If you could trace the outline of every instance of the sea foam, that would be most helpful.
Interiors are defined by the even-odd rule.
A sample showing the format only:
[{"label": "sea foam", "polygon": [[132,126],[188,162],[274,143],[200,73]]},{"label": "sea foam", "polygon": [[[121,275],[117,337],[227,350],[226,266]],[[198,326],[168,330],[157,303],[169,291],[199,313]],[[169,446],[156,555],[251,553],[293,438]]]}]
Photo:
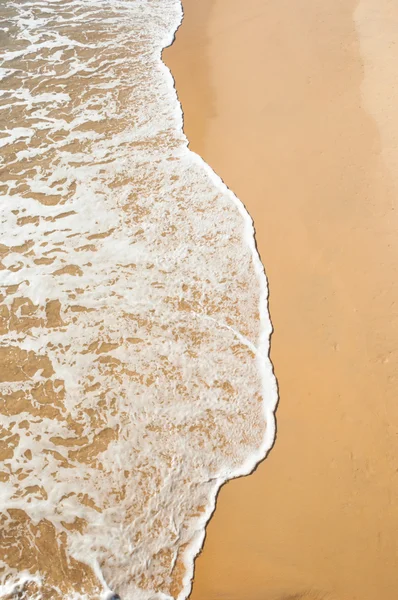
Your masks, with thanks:
[{"label": "sea foam", "polygon": [[19,590],[21,598],[107,598],[115,592],[124,600],[186,599],[191,587],[194,558],[203,543],[205,526],[213,510],[218,489],[227,480],[250,472],[273,444],[276,385],[268,355],[271,327],[267,307],[267,282],[255,246],[252,222],[241,202],[199,156],[189,150],[183,131],[182,113],[170,73],[161,60],[162,49],[170,44],[183,16],[180,0],[17,0],[2,7],[0,107],[2,172],[0,357],[1,363],[0,507],[2,596]]}]

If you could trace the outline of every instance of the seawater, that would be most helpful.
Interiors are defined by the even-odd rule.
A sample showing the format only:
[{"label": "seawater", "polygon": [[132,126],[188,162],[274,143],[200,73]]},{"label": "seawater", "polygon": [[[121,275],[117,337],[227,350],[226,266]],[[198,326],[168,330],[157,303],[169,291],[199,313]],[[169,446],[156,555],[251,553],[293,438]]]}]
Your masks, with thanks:
[{"label": "seawater", "polygon": [[240,202],[198,155],[189,150],[183,131],[182,114],[171,75],[161,60],[162,49],[170,44],[183,16],[180,0],[14,0],[1,4],[1,64],[0,128],[1,164],[0,453],[0,597],[27,599],[105,599],[117,593],[122,600],[186,599],[191,587],[194,558],[201,546],[218,489],[225,480],[250,472],[273,442],[276,387],[268,355],[271,326],[267,309],[267,283],[254,243],[252,221]]}]

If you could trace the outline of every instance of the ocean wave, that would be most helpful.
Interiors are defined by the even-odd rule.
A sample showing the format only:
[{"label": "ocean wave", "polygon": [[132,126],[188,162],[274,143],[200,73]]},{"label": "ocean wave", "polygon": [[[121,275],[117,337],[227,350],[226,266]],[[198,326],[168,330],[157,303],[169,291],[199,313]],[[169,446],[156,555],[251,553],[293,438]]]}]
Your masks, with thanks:
[{"label": "ocean wave", "polygon": [[266,279],[255,246],[252,223],[242,204],[201,158],[189,150],[183,131],[182,114],[170,73],[161,60],[162,49],[170,44],[183,16],[179,0],[17,0],[2,7],[0,107],[1,185],[2,196],[0,352],[1,366],[0,504],[2,597],[19,590],[20,598],[108,598],[115,592],[124,600],[184,599],[190,591],[194,558],[203,543],[205,525],[213,510],[217,491],[225,480],[250,472],[273,443],[276,387],[268,355],[271,326],[268,314]]}]

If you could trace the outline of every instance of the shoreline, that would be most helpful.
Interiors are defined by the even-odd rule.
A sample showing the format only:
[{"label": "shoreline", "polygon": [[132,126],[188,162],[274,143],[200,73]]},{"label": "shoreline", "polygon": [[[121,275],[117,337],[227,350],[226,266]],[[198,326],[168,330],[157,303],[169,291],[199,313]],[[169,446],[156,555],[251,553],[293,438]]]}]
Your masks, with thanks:
[{"label": "shoreline", "polygon": [[[196,564],[192,600],[267,598],[274,600],[302,592],[308,600],[317,597],[370,600],[395,598],[397,554],[392,533],[398,521],[392,500],[398,490],[394,457],[393,423],[397,418],[393,377],[398,362],[393,347],[398,335],[394,297],[395,254],[391,252],[393,191],[378,130],[371,116],[363,108],[363,63],[353,19],[356,3],[305,1],[299,9],[284,1],[275,7],[260,1],[218,0],[201,3],[183,0],[184,18],[173,45],[162,54],[174,78],[184,115],[184,128],[191,149],[200,155],[238,196],[254,220],[258,248],[270,285],[270,313],[274,328],[271,343],[271,358],[279,384],[278,435],[273,451],[252,475],[224,484],[217,499],[217,509],[208,526],[204,549]],[[382,398],[382,411],[373,398]]]}]

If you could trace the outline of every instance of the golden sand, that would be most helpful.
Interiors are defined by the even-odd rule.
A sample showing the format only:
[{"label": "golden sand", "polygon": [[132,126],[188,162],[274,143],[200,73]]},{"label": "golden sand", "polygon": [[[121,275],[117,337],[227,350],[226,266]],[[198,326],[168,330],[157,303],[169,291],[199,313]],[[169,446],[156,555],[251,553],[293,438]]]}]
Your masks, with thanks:
[{"label": "golden sand", "polygon": [[185,115],[185,129],[191,148],[201,154],[246,205],[255,222],[259,250],[269,279],[271,315],[274,327],[271,356],[279,384],[278,435],[274,449],[252,476],[228,483],[220,493],[216,512],[209,526],[204,551],[198,560],[192,600],[265,600],[331,598],[338,600],[396,600],[398,593],[397,417],[398,317],[397,291],[398,243],[396,214],[398,141],[394,80],[398,11],[390,1],[363,0],[358,7],[353,0],[277,0],[184,0],[185,19],[164,59],[172,70]]}]

